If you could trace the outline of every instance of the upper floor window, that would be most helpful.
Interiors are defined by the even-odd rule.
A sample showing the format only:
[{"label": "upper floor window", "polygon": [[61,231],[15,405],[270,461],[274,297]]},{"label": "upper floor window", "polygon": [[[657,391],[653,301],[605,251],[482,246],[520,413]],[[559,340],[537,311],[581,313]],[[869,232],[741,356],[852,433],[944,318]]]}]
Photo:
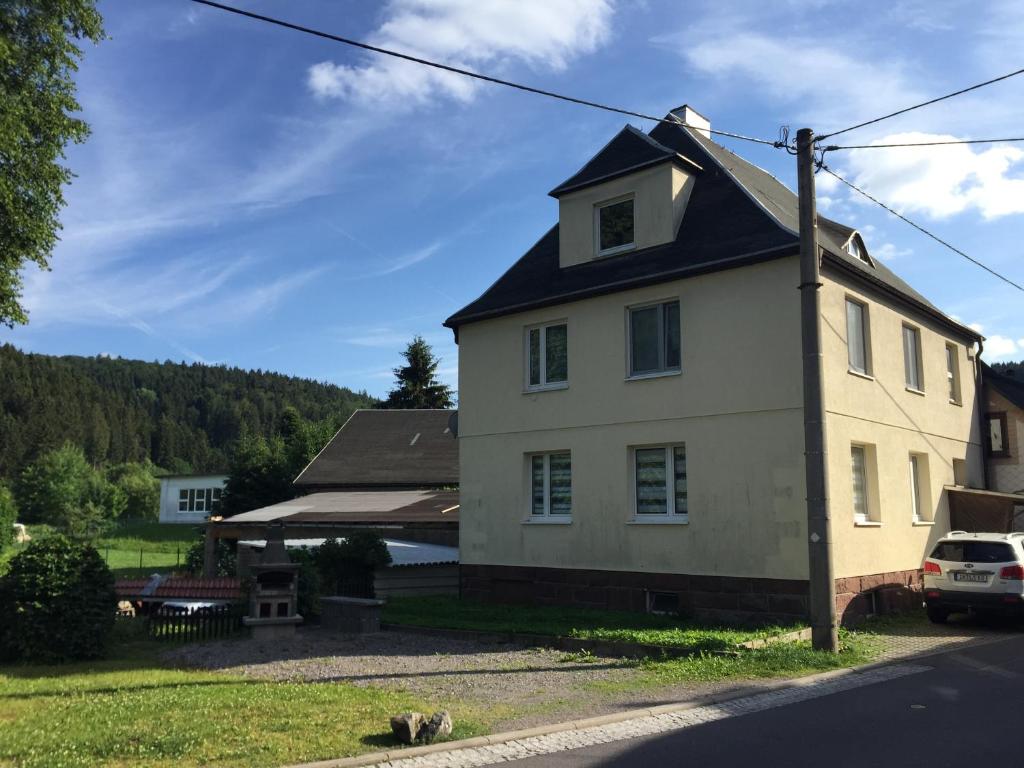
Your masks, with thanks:
[{"label": "upper floor window", "polygon": [[634,449],[635,512],[637,516],[664,515],[686,520],[688,516],[687,464],[685,444]]},{"label": "upper floor window", "polygon": [[595,238],[598,256],[610,255],[632,249],[635,245],[635,223],[633,194],[628,196],[597,205],[595,209]]},{"label": "upper floor window", "polygon": [[857,240],[856,237],[852,237],[846,244],[846,251],[852,256],[866,263],[870,264],[870,262]]},{"label": "upper floor window", "polygon": [[572,512],[571,465],[571,456],[569,452],[559,452],[530,455],[531,517],[553,516],[568,516]]},{"label": "upper floor window", "polygon": [[961,398],[959,368],[958,347],[954,344],[947,344],[945,349],[946,359],[948,390],[948,395],[950,403],[961,404]]},{"label": "upper floor window", "polygon": [[846,299],[847,336],[848,348],[848,364],[850,370],[867,375],[869,371],[868,339],[867,328],[867,307],[863,304],[852,299]]},{"label": "upper floor window", "polygon": [[985,417],[987,425],[987,446],[989,455],[995,457],[1006,457],[1010,456],[1007,432],[1007,415],[1004,411],[996,413],[988,413]]},{"label": "upper floor window", "polygon": [[679,300],[631,308],[628,312],[629,348],[629,376],[641,376],[677,372],[681,370],[680,313]]},{"label": "upper floor window", "polygon": [[906,388],[916,391],[922,392],[924,388],[921,359],[920,338],[920,329],[905,324],[902,329]]},{"label": "upper floor window", "polygon": [[560,322],[527,329],[527,389],[557,388],[567,386],[567,323]]}]

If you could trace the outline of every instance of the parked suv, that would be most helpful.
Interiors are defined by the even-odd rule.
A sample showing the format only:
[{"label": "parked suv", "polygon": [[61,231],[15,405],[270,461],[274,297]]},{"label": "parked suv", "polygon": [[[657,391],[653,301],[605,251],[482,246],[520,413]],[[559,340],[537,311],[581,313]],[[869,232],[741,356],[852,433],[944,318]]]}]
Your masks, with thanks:
[{"label": "parked suv", "polygon": [[923,566],[925,607],[930,621],[944,623],[951,612],[1021,612],[1024,608],[1024,533],[972,533],[953,531],[938,542]]}]

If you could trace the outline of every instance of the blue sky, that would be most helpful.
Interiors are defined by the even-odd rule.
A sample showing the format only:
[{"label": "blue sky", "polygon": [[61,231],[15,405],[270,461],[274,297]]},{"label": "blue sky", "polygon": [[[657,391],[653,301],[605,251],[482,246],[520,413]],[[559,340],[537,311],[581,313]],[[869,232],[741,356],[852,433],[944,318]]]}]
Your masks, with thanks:
[{"label": "blue sky", "polygon": [[[29,351],[210,362],[279,371],[385,394],[405,343],[419,333],[435,346],[446,382],[456,381],[457,349],[442,319],[480,294],[555,221],[558,204],[545,193],[574,172],[628,120],[621,117],[457,78],[177,0],[142,3],[100,2],[111,39],[88,49],[78,77],[80,100],[94,135],[67,155],[78,176],[67,191],[63,237],[47,274],[31,268],[25,274],[30,323],[0,336]],[[658,115],[686,101],[710,118],[716,128],[774,139],[781,125],[830,131],[1017,68],[1024,31],[1024,3],[891,2],[872,4],[823,2],[666,2],[630,0],[520,0],[516,2],[305,0],[280,3],[237,0],[242,7],[531,84]],[[1024,282],[1024,144],[834,153],[828,163],[846,176],[993,268]],[[987,360],[1024,359],[1024,296],[873,207],[850,195],[818,176],[821,212],[861,229],[870,250],[948,313],[983,329]],[[839,137],[851,143],[1021,135],[1024,76]],[[793,186],[794,158],[768,147],[722,139],[723,143]]]}]

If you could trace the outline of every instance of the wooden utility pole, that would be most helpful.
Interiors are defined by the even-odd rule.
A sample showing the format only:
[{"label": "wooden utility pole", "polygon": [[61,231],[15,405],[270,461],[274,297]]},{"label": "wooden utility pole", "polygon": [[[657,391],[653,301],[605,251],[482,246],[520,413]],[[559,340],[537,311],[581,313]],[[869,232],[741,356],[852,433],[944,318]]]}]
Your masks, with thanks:
[{"label": "wooden utility pole", "polygon": [[838,652],[838,643],[828,490],[827,460],[823,395],[823,358],[821,346],[820,281],[814,171],[814,135],[810,128],[803,128],[797,134],[800,258],[801,330],[803,365],[803,392],[809,567],[809,597],[813,648]]}]

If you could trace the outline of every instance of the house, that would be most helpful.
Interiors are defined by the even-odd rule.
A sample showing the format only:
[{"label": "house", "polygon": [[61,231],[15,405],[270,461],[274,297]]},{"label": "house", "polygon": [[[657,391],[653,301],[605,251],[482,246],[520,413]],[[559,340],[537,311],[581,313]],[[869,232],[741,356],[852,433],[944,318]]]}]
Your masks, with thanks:
[{"label": "house", "polygon": [[458,591],[459,449],[455,436],[457,411],[451,410],[357,410],[294,481],[294,486],[305,495],[208,524],[208,565],[212,568],[212,542],[218,538],[239,540],[239,570],[244,573],[254,553],[262,547],[269,526],[283,523],[288,547],[314,546],[329,538],[342,537],[356,530],[374,530],[383,536],[392,555],[392,566],[376,574],[377,590],[382,594],[427,594],[450,593]]},{"label": "house", "polygon": [[[558,222],[481,296],[446,320],[459,345],[460,545],[462,595],[480,599],[688,613],[733,618],[806,616],[808,596],[797,199],[779,180],[711,140],[706,119],[684,105],[648,134],[626,126],[574,175],[549,193],[558,201]],[[982,485],[984,472],[976,394],[979,334],[944,314],[875,257],[859,231],[819,216],[824,389],[837,608],[846,618],[912,599],[924,555],[948,527],[947,484]]]},{"label": "house", "polygon": [[160,500],[159,523],[182,524],[191,524],[204,523],[210,515],[219,511],[221,497],[227,478],[226,474],[181,474],[160,476]]},{"label": "house", "polygon": [[984,428],[988,475],[988,488],[994,491],[1022,495],[1021,503],[1024,503],[1024,379],[997,372],[988,366],[983,366],[984,392]]}]

